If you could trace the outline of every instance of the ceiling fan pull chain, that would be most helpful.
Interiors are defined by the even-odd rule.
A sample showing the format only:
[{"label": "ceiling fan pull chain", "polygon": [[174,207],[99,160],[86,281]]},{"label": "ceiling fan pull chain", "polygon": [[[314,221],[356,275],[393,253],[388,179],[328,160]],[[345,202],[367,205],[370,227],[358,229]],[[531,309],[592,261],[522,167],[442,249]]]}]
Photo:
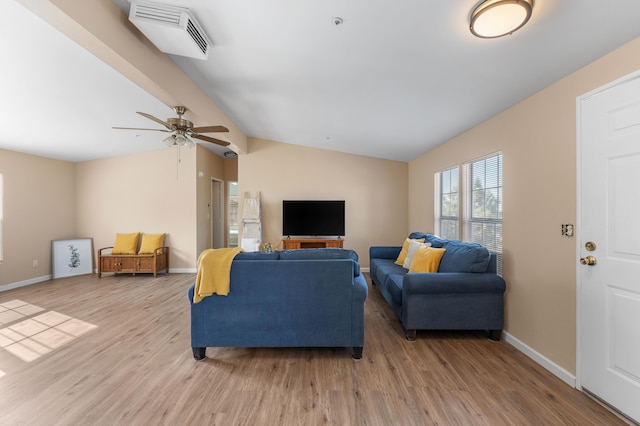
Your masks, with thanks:
[{"label": "ceiling fan pull chain", "polygon": [[177,149],[177,155],[176,172],[176,180],[179,180],[179,166],[181,161],[180,158],[180,147],[178,144]]}]

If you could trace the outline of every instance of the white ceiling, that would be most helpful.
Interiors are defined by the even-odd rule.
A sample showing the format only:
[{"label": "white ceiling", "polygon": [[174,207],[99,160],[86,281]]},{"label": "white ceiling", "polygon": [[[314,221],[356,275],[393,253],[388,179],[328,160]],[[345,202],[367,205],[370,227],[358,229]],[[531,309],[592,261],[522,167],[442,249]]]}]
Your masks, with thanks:
[{"label": "white ceiling", "polygon": [[[189,8],[213,43],[208,60],[171,57],[248,136],[407,162],[485,120],[640,35],[640,0],[536,0],[532,18],[525,28],[505,38],[490,40],[477,39],[468,31],[468,18],[478,0],[333,0],[298,2],[287,0],[161,0],[165,3]],[[0,45],[3,57],[0,73],[1,105],[0,148],[74,161],[78,161],[162,148],[162,133],[112,130],[111,126],[154,127],[154,123],[134,113],[141,110],[160,118],[174,116],[173,111],[12,0],[0,16]],[[113,0],[128,13],[128,0]],[[342,17],[344,24],[335,26],[333,17]]]}]

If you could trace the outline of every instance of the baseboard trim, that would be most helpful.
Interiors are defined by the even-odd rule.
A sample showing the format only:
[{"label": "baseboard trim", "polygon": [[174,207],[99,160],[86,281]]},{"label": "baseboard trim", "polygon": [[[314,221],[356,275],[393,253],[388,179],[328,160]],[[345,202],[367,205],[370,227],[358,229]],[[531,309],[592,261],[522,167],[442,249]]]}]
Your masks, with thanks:
[{"label": "baseboard trim", "polygon": [[184,274],[193,273],[197,273],[197,268],[170,268],[169,271],[169,273],[186,273]]},{"label": "baseboard trim", "polygon": [[[26,286],[50,280],[52,279],[52,275],[46,275],[44,276],[38,277],[27,280],[22,281],[0,286],[0,292],[2,292]],[[176,268],[172,269],[170,268],[168,273],[174,273],[178,274],[182,273],[187,274],[197,273],[197,268]],[[159,273],[162,274],[162,272]]]},{"label": "baseboard trim", "polygon": [[13,289],[22,287],[50,280],[53,278],[50,274],[45,276],[38,277],[30,279],[1,286],[0,287],[0,292],[7,291]]},{"label": "baseboard trim", "polygon": [[506,342],[510,344],[533,360],[544,368],[569,385],[574,388],[576,387],[576,376],[556,364],[543,355],[513,336],[506,332],[503,332],[503,337]]}]

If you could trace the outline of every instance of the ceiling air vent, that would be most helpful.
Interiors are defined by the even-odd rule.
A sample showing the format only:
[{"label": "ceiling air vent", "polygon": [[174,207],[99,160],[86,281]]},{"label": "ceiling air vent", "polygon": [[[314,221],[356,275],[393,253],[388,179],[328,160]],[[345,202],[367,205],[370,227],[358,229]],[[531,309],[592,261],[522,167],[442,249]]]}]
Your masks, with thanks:
[{"label": "ceiling air vent", "polygon": [[157,3],[133,1],[130,8],[129,19],[159,50],[166,53],[206,60],[208,51],[211,44],[206,35],[187,9]]}]

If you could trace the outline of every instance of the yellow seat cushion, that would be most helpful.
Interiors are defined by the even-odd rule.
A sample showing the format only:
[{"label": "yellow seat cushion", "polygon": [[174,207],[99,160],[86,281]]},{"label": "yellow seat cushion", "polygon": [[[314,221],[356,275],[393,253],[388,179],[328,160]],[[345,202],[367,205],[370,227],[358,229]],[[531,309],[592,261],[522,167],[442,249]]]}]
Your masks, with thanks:
[{"label": "yellow seat cushion", "polygon": [[136,254],[137,250],[138,242],[140,233],[117,234],[116,239],[112,250],[112,254]]},{"label": "yellow seat cushion", "polygon": [[161,234],[143,234],[141,244],[140,250],[137,252],[140,254],[153,254],[157,248],[163,247],[165,234],[163,233]]},{"label": "yellow seat cushion", "polygon": [[418,272],[424,272],[431,273],[438,272],[440,262],[446,250],[443,248],[436,248],[425,246],[420,246],[417,250],[414,256],[409,269],[409,273]]},{"label": "yellow seat cushion", "polygon": [[423,243],[425,240],[424,238],[420,239],[416,239],[412,240],[408,238],[406,238],[403,244],[400,252],[395,262],[395,264],[402,266],[403,266],[405,260],[408,253],[409,248],[410,244],[411,241],[415,241]]}]

